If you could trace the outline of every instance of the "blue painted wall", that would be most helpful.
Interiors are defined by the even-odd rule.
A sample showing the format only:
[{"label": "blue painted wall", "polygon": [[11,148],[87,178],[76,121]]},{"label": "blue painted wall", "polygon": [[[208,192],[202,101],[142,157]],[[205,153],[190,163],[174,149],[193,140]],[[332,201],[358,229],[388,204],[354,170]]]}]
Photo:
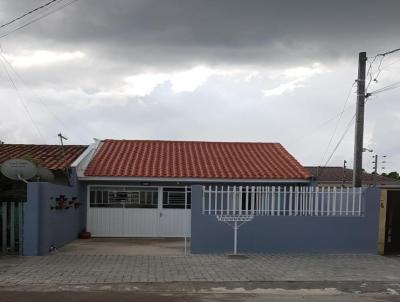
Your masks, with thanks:
[{"label": "blue painted wall", "polygon": [[[238,252],[249,253],[307,253],[340,252],[377,253],[379,200],[379,189],[370,188],[365,191],[366,204],[366,217],[326,217],[282,216],[257,217],[240,228],[238,232]],[[202,186],[192,186],[192,210],[191,249],[192,253],[218,253],[233,252],[233,229],[224,223],[217,221],[215,216],[201,214]]]},{"label": "blue painted wall", "polygon": [[73,207],[67,209],[53,210],[50,208],[56,204],[56,198],[63,194],[69,200],[73,197],[78,197],[78,202],[81,202],[78,195],[79,191],[77,186],[72,187],[47,183],[35,182],[28,182],[27,201],[24,205],[23,250],[23,255],[27,256],[46,255],[49,253],[49,247],[53,245],[59,248],[77,238],[79,233],[83,229],[82,212],[82,205],[77,209]]}]

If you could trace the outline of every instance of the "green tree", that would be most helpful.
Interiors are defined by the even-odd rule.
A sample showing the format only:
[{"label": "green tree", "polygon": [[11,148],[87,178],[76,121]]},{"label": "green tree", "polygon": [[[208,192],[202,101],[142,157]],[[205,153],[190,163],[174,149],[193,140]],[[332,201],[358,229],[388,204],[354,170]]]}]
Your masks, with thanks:
[{"label": "green tree", "polygon": [[400,179],[400,176],[398,172],[393,171],[389,173],[388,172],[387,176],[395,179]]}]

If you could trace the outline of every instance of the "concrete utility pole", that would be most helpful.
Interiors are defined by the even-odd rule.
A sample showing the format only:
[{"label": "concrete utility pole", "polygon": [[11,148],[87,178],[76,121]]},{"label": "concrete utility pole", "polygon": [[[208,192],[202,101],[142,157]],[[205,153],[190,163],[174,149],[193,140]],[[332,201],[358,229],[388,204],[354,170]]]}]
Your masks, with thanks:
[{"label": "concrete utility pole", "polygon": [[377,182],[378,165],[378,156],[377,153],[374,157],[374,177],[373,175],[374,186],[376,186]]},{"label": "concrete utility pole", "polygon": [[364,121],[365,94],[366,63],[367,59],[366,52],[360,52],[359,55],[358,78],[357,81],[357,105],[356,112],[355,135],[354,151],[353,172],[353,187],[362,187],[362,161],[363,143]]}]

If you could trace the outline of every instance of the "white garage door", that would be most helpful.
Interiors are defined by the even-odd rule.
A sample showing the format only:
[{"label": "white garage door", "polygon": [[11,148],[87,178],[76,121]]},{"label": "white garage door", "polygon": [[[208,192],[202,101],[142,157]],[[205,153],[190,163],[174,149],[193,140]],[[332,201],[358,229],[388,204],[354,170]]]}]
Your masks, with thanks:
[{"label": "white garage door", "polygon": [[190,188],[180,187],[142,187],[98,186],[89,186],[88,190],[89,194],[89,200],[87,229],[93,236],[102,237],[179,237],[190,236]]}]

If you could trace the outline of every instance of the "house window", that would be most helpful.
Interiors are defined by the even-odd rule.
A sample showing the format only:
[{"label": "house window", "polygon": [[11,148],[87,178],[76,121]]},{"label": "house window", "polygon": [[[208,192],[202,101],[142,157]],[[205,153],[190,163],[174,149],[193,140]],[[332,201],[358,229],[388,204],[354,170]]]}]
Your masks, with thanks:
[{"label": "house window", "polygon": [[93,207],[120,208],[158,208],[158,192],[157,188],[126,187],[93,187],[90,191],[90,206]]},{"label": "house window", "polygon": [[163,191],[163,208],[176,209],[185,209],[185,201],[186,203],[186,208],[189,209],[191,208],[191,192],[189,188],[187,189],[186,194],[186,199],[185,196],[185,188],[164,188]]}]

